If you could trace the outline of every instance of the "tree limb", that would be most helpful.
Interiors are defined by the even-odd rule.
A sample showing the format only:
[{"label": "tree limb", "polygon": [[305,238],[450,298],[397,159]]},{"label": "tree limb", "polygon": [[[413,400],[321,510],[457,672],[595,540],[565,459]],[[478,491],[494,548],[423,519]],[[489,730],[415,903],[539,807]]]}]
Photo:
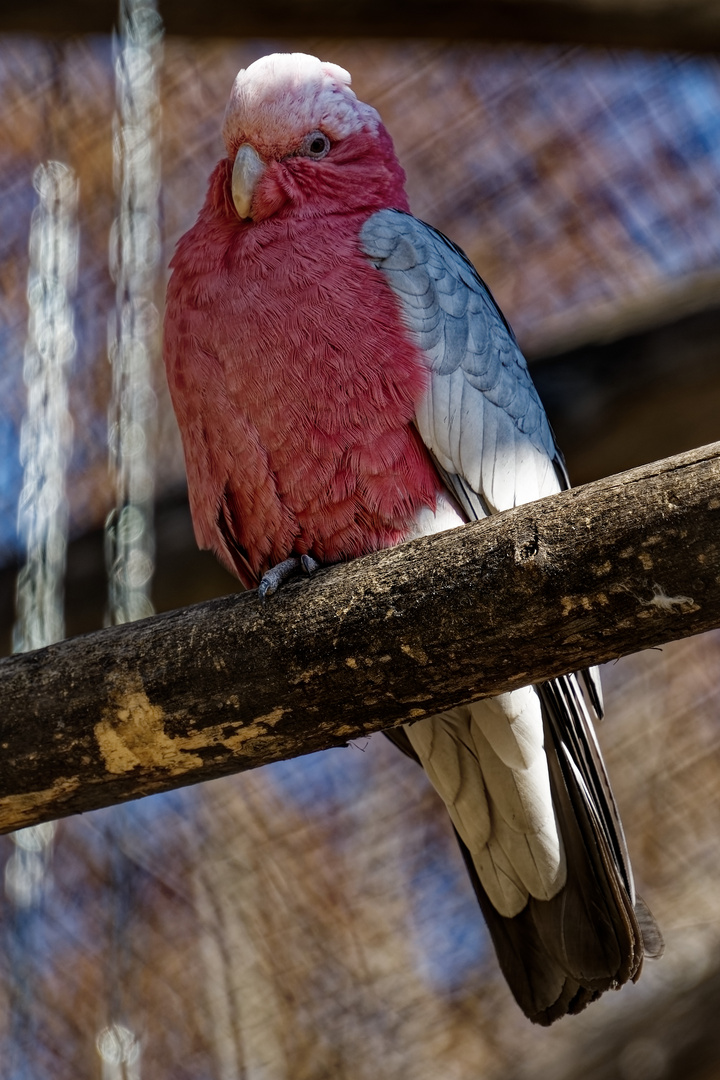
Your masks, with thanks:
[{"label": "tree limb", "polygon": [[0,661],[0,832],[119,802],[336,745],[371,731],[720,626],[720,442],[600,481],[454,531],[402,545],[292,583],[263,604],[253,591],[91,634]]}]

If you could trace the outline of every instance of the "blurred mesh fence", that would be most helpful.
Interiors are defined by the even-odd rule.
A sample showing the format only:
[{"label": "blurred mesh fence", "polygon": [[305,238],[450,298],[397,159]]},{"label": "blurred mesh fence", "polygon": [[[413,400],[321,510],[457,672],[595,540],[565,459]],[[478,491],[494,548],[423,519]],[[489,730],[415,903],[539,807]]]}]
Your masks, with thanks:
[{"label": "blurred mesh fence", "polygon": [[[59,823],[44,902],[36,908],[3,907],[4,962],[0,986],[0,1077],[122,1076],[101,1063],[95,1040],[109,1023],[124,1020],[140,1041],[139,1076],[157,1078],[283,1080],[580,1076],[662,1077],[718,1074],[712,1032],[689,1030],[682,1046],[656,1023],[664,1010],[703,994],[720,967],[720,726],[718,722],[720,637],[714,634],[624,660],[605,672],[608,719],[601,732],[640,888],[664,928],[668,954],[636,985],[546,1032],[522,1019],[499,975],[444,815],[418,769],[377,736],[365,744]],[[310,41],[292,44],[348,66],[358,94],[378,107],[397,143],[415,211],[467,248],[527,346],[537,351],[675,295],[703,297],[720,269],[720,69],[716,61],[543,49],[455,47]],[[107,269],[108,234],[113,217],[111,124],[114,90],[110,42],[104,38],[62,42],[7,38],[0,41],[0,236],[0,550],[5,559],[15,551],[15,507],[21,480],[16,441],[24,407],[22,356],[26,330],[27,247],[35,165],[53,156],[69,162],[80,181],[80,278],[75,315],[78,349],[70,382],[75,439],[69,491],[75,533],[101,523],[113,499],[107,480],[106,420],[110,382],[105,330],[115,291]],[[165,265],[179,234],[194,220],[211,167],[222,151],[218,125],[236,69],[279,44],[167,41],[162,76]],[[158,490],[162,495],[184,485],[179,441],[159,371]],[[687,1046],[703,1047],[696,1072],[689,1071]],[[10,838],[0,838],[4,866],[17,851]]]}]

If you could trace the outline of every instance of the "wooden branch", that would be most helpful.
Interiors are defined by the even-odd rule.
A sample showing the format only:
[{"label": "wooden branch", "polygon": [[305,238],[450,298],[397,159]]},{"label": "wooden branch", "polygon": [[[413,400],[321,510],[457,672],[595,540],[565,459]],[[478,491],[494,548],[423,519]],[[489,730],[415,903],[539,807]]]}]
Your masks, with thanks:
[{"label": "wooden branch", "polygon": [[585,486],[448,533],[406,544],[292,583],[263,604],[253,591],[77,638],[0,662],[0,830],[4,831],[238,771],[331,746],[389,726],[720,625],[720,442]]}]

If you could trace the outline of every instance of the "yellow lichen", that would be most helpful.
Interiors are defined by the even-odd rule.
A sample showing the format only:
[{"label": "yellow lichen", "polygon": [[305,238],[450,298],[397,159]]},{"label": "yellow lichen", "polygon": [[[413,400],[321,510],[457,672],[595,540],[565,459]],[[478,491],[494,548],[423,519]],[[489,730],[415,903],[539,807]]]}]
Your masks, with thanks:
[{"label": "yellow lichen", "polygon": [[128,772],[138,767],[166,769],[175,774],[200,766],[202,762],[201,758],[188,752],[183,748],[181,739],[168,737],[164,729],[164,712],[162,707],[152,704],[137,677],[130,680],[125,688],[115,688],[110,704],[103,710],[102,720],[95,725],[94,731],[107,771],[116,775]]},{"label": "yellow lichen", "polygon": [[11,795],[0,799],[0,832],[15,830],[37,823],[41,815],[40,811],[47,806],[59,811],[59,805],[80,787],[80,778],[59,778],[51,787],[34,792]]}]

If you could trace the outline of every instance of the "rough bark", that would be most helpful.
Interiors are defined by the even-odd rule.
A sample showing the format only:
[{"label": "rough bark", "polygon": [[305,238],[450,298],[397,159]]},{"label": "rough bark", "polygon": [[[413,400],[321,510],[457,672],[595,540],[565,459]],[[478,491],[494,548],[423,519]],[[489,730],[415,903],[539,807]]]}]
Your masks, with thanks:
[{"label": "rough bark", "polygon": [[110,804],[344,743],[349,739],[456,705],[720,626],[720,442],[581,487],[458,530],[406,544],[286,585],[277,595],[262,603],[253,591],[73,639],[0,662],[0,831]]}]

